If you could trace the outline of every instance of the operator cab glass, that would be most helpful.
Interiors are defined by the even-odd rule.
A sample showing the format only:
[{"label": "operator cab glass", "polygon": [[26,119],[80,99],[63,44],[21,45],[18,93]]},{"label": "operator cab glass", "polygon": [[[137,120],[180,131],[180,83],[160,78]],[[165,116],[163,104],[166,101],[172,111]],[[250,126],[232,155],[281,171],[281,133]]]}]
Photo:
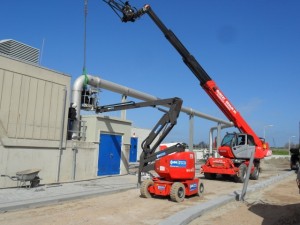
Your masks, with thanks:
[{"label": "operator cab glass", "polygon": [[229,133],[225,135],[221,143],[221,146],[229,146],[227,147],[242,145],[247,145],[254,146],[254,140],[252,136],[251,135],[243,134]]},{"label": "operator cab glass", "polygon": [[232,143],[235,142],[236,136],[237,135],[233,133],[229,133],[225,135],[221,143],[221,146],[227,146],[231,147]]}]

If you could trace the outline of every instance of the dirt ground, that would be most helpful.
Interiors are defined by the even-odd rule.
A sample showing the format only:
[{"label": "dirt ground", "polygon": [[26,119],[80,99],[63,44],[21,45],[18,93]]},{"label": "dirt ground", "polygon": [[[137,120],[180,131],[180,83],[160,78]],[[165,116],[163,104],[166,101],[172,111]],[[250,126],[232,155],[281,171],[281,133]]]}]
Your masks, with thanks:
[{"label": "dirt ground", "polygon": [[[61,224],[68,225],[87,225],[133,224],[150,225],[157,224],[166,218],[175,213],[192,206],[205,202],[218,196],[231,193],[235,190],[241,190],[243,184],[233,182],[232,180],[224,180],[221,178],[214,180],[205,180],[203,176],[199,175],[205,187],[205,191],[203,197],[191,197],[187,198],[181,203],[176,203],[169,200],[169,198],[154,198],[146,199],[139,197],[140,193],[138,189],[134,189],[114,194],[60,203],[55,205],[52,205],[12,212],[8,212],[0,214],[0,224],[13,225],[30,225],[34,224],[51,225]],[[232,202],[211,212],[206,213],[189,224],[194,225],[199,224],[203,225],[208,224],[224,225],[231,224],[256,224],[271,225],[300,224],[300,210],[298,210],[300,205],[300,198],[299,191],[295,182],[296,174],[295,174],[261,191],[246,196],[246,202]],[[286,159],[272,159],[265,161],[262,165],[263,172],[260,175],[259,181],[250,180],[249,185],[269,178],[289,170],[289,161]]]},{"label": "dirt ground", "polygon": [[270,186],[261,191],[248,195],[244,202],[232,202],[221,207],[211,212],[207,213],[190,223],[189,225],[208,225],[212,224],[217,225],[250,225],[254,224],[269,225],[300,225],[300,197],[299,190],[295,183],[296,176],[291,176],[281,181],[274,186]]}]

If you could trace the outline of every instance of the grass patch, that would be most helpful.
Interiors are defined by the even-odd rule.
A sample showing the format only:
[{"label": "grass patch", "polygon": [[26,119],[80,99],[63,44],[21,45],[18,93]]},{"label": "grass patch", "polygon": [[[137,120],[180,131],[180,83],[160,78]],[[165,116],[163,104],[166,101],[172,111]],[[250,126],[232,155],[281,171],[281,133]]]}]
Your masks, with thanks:
[{"label": "grass patch", "polygon": [[272,149],[272,154],[275,155],[289,155],[289,150],[287,149]]}]

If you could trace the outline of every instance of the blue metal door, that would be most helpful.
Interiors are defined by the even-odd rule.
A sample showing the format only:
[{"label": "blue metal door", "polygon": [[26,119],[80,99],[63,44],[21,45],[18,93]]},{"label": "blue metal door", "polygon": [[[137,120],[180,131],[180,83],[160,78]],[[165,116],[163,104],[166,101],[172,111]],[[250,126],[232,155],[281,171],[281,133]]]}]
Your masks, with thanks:
[{"label": "blue metal door", "polygon": [[137,152],[138,138],[136,137],[131,137],[131,142],[129,158],[129,162],[136,162],[137,160]]},{"label": "blue metal door", "polygon": [[109,175],[120,174],[121,151],[121,135],[105,134],[100,134],[99,152],[98,165],[98,170],[97,174],[98,176],[105,175]]}]

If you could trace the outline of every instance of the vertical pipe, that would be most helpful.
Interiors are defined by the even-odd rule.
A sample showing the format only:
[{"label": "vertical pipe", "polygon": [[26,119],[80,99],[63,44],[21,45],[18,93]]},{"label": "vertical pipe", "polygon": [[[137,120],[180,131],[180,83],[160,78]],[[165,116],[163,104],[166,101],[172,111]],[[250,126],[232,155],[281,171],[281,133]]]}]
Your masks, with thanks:
[{"label": "vertical pipe", "polygon": [[[126,110],[121,110],[121,118],[122,120],[126,120]],[[123,94],[122,97],[121,101],[122,103],[126,102],[127,98],[127,96]]]},{"label": "vertical pipe", "polygon": [[222,124],[220,123],[218,123],[217,128],[217,148],[219,148],[221,143],[221,134]]},{"label": "vertical pipe", "polygon": [[72,149],[73,153],[73,162],[72,177],[73,181],[75,181],[76,175],[76,162],[77,161],[76,157],[77,159],[76,155],[78,151],[76,144],[77,143],[75,143]]},{"label": "vertical pipe", "polygon": [[[228,125],[219,123],[217,127],[211,127],[209,133],[209,151],[211,152],[209,152],[212,156],[212,149],[213,149],[212,145],[214,140],[213,139],[213,134],[214,130],[218,129],[217,130],[217,147],[216,145],[217,149],[219,147],[221,143],[220,144],[221,140],[221,131],[222,129],[231,127],[234,125]],[[216,158],[216,155],[215,156]]]},{"label": "vertical pipe", "polygon": [[189,150],[192,151],[194,150],[193,146],[194,142],[194,116],[195,115],[191,114],[189,116]]},{"label": "vertical pipe", "polygon": [[214,128],[211,128],[209,134],[209,156],[212,156],[213,148],[213,132]]},{"label": "vertical pipe", "polygon": [[63,102],[62,114],[61,125],[60,141],[59,144],[59,159],[58,163],[57,178],[57,182],[61,181],[60,180],[60,176],[61,160],[63,152],[62,146],[63,144],[64,131],[65,117],[66,107],[67,93],[67,89],[66,87],[62,90],[64,91]]}]

